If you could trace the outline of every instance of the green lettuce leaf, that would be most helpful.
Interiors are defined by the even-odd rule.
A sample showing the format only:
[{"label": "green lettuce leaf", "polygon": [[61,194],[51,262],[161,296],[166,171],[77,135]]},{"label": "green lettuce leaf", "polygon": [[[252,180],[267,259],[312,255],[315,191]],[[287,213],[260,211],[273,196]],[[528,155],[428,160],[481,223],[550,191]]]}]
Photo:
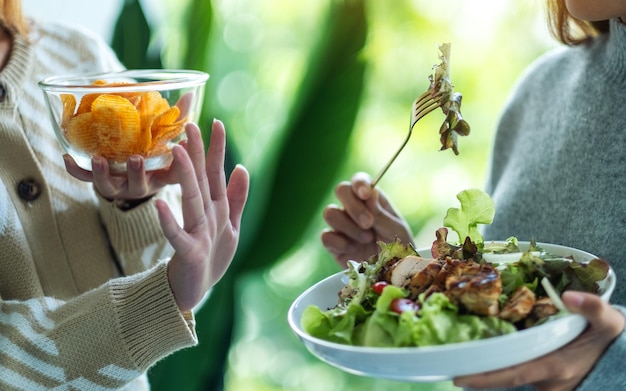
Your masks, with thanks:
[{"label": "green lettuce leaf", "polygon": [[327,311],[323,311],[318,307],[314,305],[308,306],[304,311],[301,320],[301,326],[309,334],[314,337],[333,342],[352,345],[357,344],[354,340],[355,329],[358,324],[363,323],[369,314],[362,306],[356,303],[352,303],[346,307],[337,307]]},{"label": "green lettuce leaf", "polygon": [[463,342],[482,339],[510,333],[517,331],[513,324],[493,316],[480,316],[465,314],[459,314],[458,309],[443,293],[433,293],[424,303],[419,313],[419,320],[413,324],[414,345],[421,346],[441,345],[451,343]]},{"label": "green lettuce leaf", "polygon": [[[391,302],[397,298],[403,298],[407,296],[407,292],[403,289],[392,285],[385,287],[376,304],[376,309],[366,321],[363,327],[362,340],[359,342],[364,346],[383,347],[411,346],[411,327],[406,327],[400,320],[401,316],[391,310]],[[410,312],[404,312],[407,314],[413,316]]]},{"label": "green lettuce leaf", "polygon": [[468,189],[457,194],[457,198],[460,202],[461,208],[449,208],[443,222],[445,227],[448,227],[457,233],[460,243],[464,243],[466,236],[481,249],[484,244],[484,240],[478,229],[478,224],[491,224],[495,213],[495,208],[494,203],[490,196],[482,190],[476,189]]}]

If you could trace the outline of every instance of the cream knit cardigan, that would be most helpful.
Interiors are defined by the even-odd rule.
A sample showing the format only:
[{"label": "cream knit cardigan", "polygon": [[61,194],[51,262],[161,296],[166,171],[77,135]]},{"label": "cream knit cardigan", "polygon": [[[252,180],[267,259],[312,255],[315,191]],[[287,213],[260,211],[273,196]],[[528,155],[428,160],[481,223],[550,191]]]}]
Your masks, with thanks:
[{"label": "cream knit cardigan", "polygon": [[[51,75],[122,69],[111,49],[94,35],[79,28],[52,24],[34,24],[28,40],[17,36],[8,65],[0,72],[0,84],[8,94],[0,104],[0,389],[48,389],[71,390],[148,389],[145,371],[159,359],[177,350],[197,343],[192,313],[179,313],[168,283],[166,258],[171,255],[171,249],[163,238],[154,206],[150,201],[125,213],[97,196],[91,184],[79,181],[69,175],[64,168],[61,150],[55,138],[37,81]],[[17,193],[18,182],[30,177],[42,186],[41,196],[30,203],[21,199]],[[173,187],[159,195],[178,208],[178,187]]]}]

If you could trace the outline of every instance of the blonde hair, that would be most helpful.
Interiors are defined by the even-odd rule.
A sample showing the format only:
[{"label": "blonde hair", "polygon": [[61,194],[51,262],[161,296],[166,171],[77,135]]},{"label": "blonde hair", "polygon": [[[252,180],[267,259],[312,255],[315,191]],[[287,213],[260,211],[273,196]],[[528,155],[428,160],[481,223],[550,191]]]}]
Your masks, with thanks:
[{"label": "blonde hair", "polygon": [[548,22],[550,33],[559,41],[567,45],[574,46],[582,43],[591,38],[609,31],[609,21],[590,22],[581,20],[576,18],[569,13],[565,4],[565,0],[547,0]]},{"label": "blonde hair", "polygon": [[21,0],[0,0],[0,9],[2,13],[0,16],[0,25],[12,35],[18,34],[26,36],[28,31],[28,26],[22,12]]}]

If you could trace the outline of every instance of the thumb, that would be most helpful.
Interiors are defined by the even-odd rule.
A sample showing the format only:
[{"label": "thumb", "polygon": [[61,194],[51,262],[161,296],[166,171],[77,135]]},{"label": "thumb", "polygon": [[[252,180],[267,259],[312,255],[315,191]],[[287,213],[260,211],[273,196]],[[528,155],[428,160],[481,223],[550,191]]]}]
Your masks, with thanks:
[{"label": "thumb", "polygon": [[586,317],[587,318],[596,316],[600,313],[602,306],[602,301],[600,297],[594,294],[576,291],[565,291],[562,295],[562,299],[567,309],[574,313],[577,313]]},{"label": "thumb", "polygon": [[590,293],[574,291],[567,291],[563,293],[562,298],[564,304],[571,312],[579,314],[585,317],[593,328],[602,327],[606,324],[606,318],[611,316],[613,311],[609,304],[603,301],[600,296]]},{"label": "thumb", "polygon": [[590,325],[588,332],[593,336],[594,334],[597,342],[604,342],[608,343],[623,332],[626,321],[622,312],[612,307],[609,303],[602,300],[600,296],[589,293],[571,291],[563,292],[562,299],[565,305],[571,312],[580,314],[586,318]]}]

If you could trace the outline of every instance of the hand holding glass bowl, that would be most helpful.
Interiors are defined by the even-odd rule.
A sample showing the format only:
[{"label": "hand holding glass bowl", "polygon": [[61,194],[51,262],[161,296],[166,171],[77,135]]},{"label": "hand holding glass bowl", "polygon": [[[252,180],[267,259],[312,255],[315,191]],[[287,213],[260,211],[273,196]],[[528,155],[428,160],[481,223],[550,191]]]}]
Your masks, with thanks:
[{"label": "hand holding glass bowl", "polygon": [[185,123],[197,121],[203,100],[204,86],[210,75],[202,72],[187,70],[127,70],[121,72],[52,77],[42,80],[39,84],[43,91],[57,138],[65,152],[71,156],[79,167],[91,171],[91,161],[94,156],[101,156],[107,159],[111,172],[125,173],[127,159],[134,155],[144,156],[146,171],[168,168],[172,160],[171,147],[186,138],[184,130]]}]

